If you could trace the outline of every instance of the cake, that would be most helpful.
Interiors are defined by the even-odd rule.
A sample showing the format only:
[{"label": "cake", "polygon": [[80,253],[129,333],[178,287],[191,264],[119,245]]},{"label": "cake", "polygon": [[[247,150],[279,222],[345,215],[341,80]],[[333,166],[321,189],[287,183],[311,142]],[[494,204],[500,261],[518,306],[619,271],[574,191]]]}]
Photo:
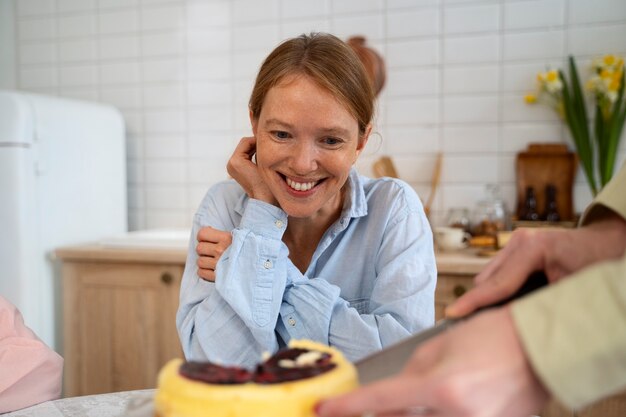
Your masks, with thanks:
[{"label": "cake", "polygon": [[221,366],[210,362],[185,362],[180,359],[175,359],[167,363],[159,373],[157,390],[155,398],[155,409],[157,417],[315,417],[314,406],[321,399],[350,391],[358,385],[357,373],[353,365],[336,349],[307,340],[299,340],[291,342],[288,348],[278,352],[252,370],[242,368]]}]

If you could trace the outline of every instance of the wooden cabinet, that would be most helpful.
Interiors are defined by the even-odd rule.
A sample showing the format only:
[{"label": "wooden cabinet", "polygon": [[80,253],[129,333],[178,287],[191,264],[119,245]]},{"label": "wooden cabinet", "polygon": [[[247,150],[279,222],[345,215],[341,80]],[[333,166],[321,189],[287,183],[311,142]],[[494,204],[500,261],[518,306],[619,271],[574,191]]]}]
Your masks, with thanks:
[{"label": "wooden cabinet", "polygon": [[64,355],[65,359],[64,396],[75,396],[155,387],[158,370],[171,358],[183,356],[175,326],[175,316],[178,305],[179,288],[185,261],[186,251],[107,249],[94,246],[59,249],[56,254],[62,261],[64,325]]},{"label": "wooden cabinet", "polygon": [[473,277],[480,272],[488,262],[490,258],[479,257],[467,252],[454,252],[448,253],[440,252],[436,255],[438,274],[438,280],[435,295],[435,314],[436,320],[443,318],[445,308],[473,286]]}]

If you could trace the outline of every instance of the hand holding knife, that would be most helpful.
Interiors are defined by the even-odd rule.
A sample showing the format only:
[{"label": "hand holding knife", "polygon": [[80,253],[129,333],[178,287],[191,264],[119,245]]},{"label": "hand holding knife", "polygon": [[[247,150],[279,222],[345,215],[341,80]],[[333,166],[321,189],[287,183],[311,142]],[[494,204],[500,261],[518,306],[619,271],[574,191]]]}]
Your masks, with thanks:
[{"label": "hand holding knife", "polygon": [[447,318],[440,321],[433,327],[412,336],[389,347],[368,356],[358,361],[356,364],[359,376],[359,380],[362,385],[393,375],[400,371],[419,345],[459,323],[468,319],[488,309],[502,306],[516,299],[524,296],[540,288],[547,286],[548,280],[545,274],[541,271],[537,271],[530,275],[526,282],[512,296],[490,305],[483,307],[464,317],[451,319]]},{"label": "hand holding knife", "polygon": [[[548,394],[529,365],[514,327],[510,308],[496,308],[546,285],[548,281],[545,273],[537,272],[531,275],[520,289],[511,297],[480,309],[483,314],[473,313],[459,319],[444,319],[434,327],[369,356],[356,363],[362,387],[355,391],[321,403],[316,408],[317,415],[323,417],[373,416],[388,417],[419,415],[456,417],[466,415],[528,417],[539,409],[547,400]],[[523,398],[522,404],[510,399]]]}]

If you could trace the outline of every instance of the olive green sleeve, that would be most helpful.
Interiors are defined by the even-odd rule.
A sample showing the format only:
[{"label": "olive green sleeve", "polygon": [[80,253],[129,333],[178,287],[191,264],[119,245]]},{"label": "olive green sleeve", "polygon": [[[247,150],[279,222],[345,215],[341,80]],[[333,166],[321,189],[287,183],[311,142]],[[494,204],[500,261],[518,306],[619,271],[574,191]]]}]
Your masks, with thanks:
[{"label": "olive green sleeve", "polygon": [[[626,387],[626,256],[619,261],[605,262],[593,265],[550,287],[513,304],[512,313],[517,330],[532,367],[550,392],[564,404],[575,409],[600,399]],[[626,162],[613,179],[600,193],[581,218],[581,225],[589,224],[602,218],[611,211],[626,219]]]},{"label": "olive green sleeve", "polygon": [[533,369],[549,391],[564,404],[574,409],[581,407],[626,388],[626,256],[618,261],[601,263],[580,271],[569,278],[513,304],[512,309],[513,318],[523,345]]},{"label": "olive green sleeve", "polygon": [[590,206],[586,210],[581,219],[581,225],[585,225],[593,222],[603,217],[606,213],[608,209],[618,214],[626,220],[626,160],[620,170],[616,173],[612,179],[602,190],[596,197]]}]

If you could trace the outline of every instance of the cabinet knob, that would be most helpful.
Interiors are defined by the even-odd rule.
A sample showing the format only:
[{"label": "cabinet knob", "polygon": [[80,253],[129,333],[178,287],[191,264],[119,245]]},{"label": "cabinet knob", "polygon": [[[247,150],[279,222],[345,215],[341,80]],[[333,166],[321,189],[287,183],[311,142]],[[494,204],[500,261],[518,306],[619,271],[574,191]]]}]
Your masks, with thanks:
[{"label": "cabinet knob", "polygon": [[456,285],[453,289],[453,293],[457,298],[462,296],[467,290],[465,287],[465,286],[458,284],[460,285]]},{"label": "cabinet knob", "polygon": [[161,275],[161,282],[167,285],[171,284],[173,281],[174,280],[172,275],[170,273],[166,272]]}]

